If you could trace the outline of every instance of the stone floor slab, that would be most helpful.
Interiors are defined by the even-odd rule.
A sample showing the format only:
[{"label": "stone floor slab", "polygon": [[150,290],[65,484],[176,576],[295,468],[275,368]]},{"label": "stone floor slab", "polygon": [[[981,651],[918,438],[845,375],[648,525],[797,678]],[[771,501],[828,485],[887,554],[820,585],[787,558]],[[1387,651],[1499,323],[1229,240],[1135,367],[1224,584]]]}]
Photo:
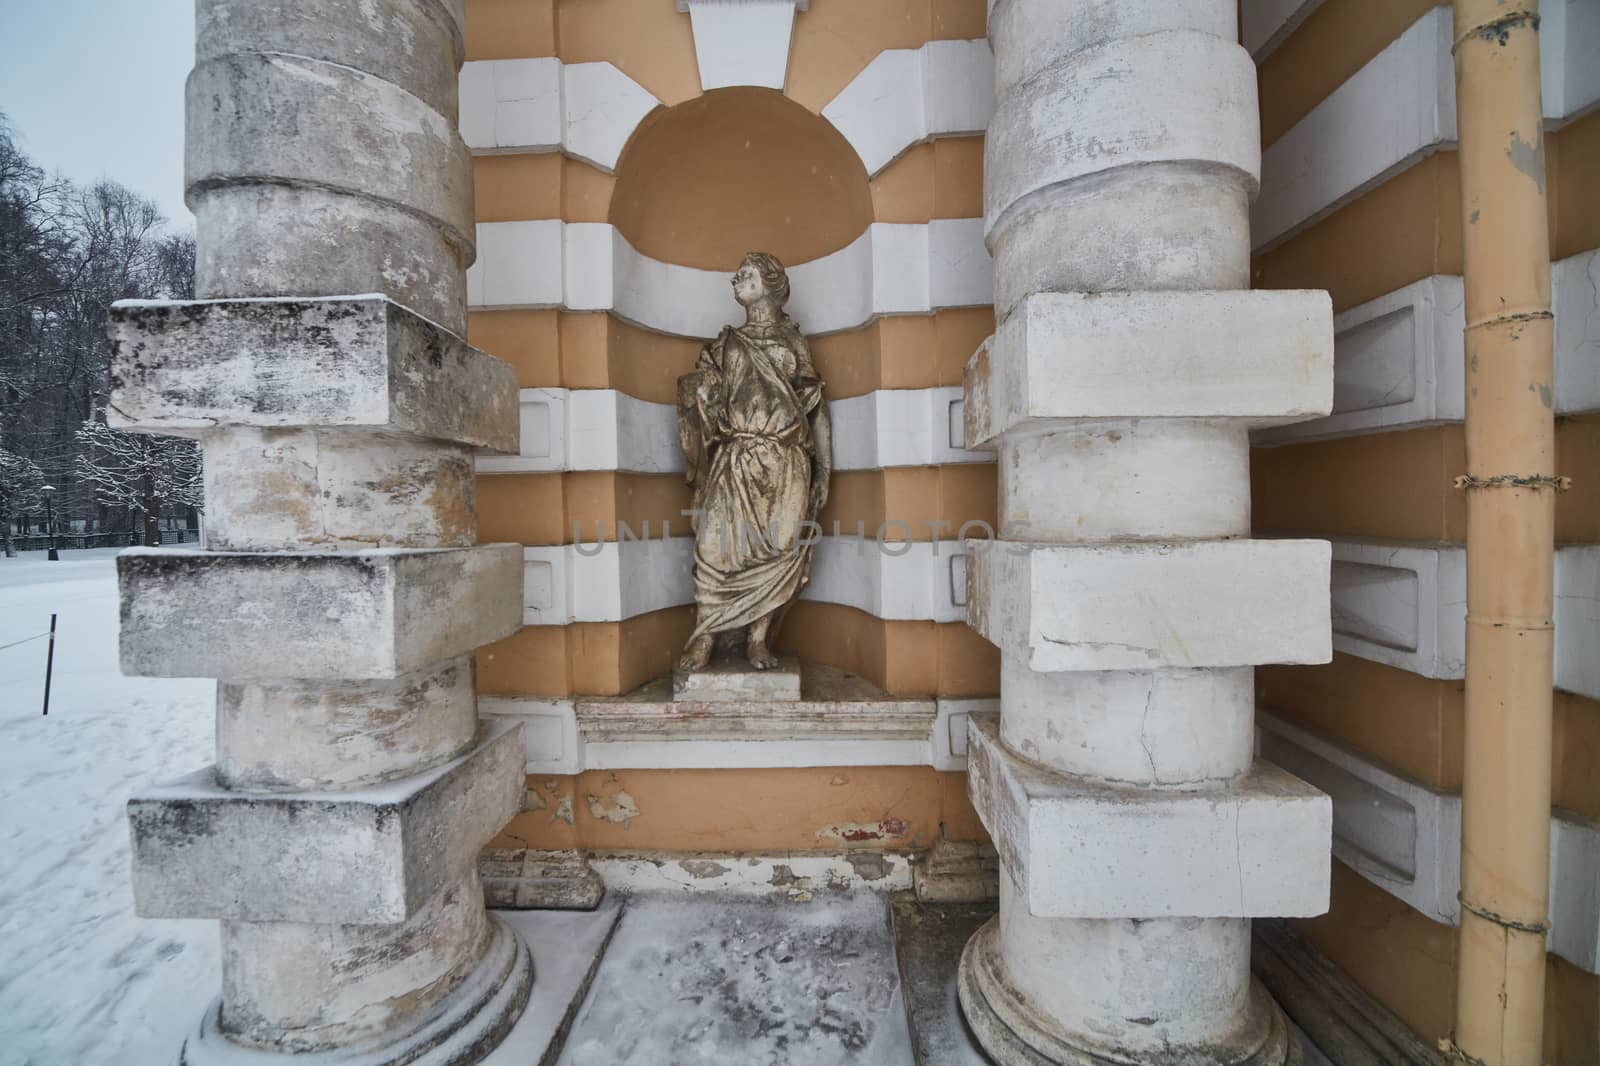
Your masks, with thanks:
[{"label": "stone floor slab", "polygon": [[896,949],[913,1039],[916,1066],[987,1066],[988,1062],[964,1021],[957,995],[957,975],[961,954],[972,935],[996,913],[996,903],[922,903],[902,901],[892,905]]},{"label": "stone floor slab", "polygon": [[574,1024],[558,1066],[730,1066],[838,1066],[842,1064],[909,1066],[913,1059],[886,900],[874,894],[826,897],[804,904],[729,899],[724,896],[634,897],[627,909]]},{"label": "stone floor slab", "polygon": [[525,940],[533,956],[534,980],[529,1002],[519,1022],[481,1066],[543,1066],[555,1058],[622,914],[622,900],[612,900],[591,911],[496,911],[497,916]]}]

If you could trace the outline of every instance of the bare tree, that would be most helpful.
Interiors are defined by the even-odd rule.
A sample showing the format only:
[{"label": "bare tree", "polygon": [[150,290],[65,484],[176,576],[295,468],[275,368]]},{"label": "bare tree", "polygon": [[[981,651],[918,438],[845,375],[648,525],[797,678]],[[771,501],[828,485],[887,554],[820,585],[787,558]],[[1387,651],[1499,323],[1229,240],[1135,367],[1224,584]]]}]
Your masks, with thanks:
[{"label": "bare tree", "polygon": [[123,508],[142,517],[143,543],[151,547],[160,545],[160,518],[167,507],[202,508],[203,498],[200,451],[194,441],[183,438],[117,432],[99,421],[85,421],[75,434],[81,447],[76,460],[76,473],[81,481],[92,488],[98,501],[105,506]]},{"label": "bare tree", "polygon": [[0,537],[3,541],[4,557],[13,558],[16,554],[12,525],[16,518],[36,513],[42,503],[42,490],[45,483],[43,473],[39,466],[30,459],[0,449]]}]

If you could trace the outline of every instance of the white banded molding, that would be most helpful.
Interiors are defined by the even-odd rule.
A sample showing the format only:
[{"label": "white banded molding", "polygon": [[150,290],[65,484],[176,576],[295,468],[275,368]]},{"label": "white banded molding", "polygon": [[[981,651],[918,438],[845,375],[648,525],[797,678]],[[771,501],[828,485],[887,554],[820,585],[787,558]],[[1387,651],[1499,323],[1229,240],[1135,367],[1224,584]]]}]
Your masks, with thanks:
[{"label": "white banded molding", "polygon": [[[473,154],[526,154],[559,151],[611,173],[635,128],[661,101],[609,62],[566,64],[555,58],[475,61],[465,64],[460,75],[460,131]],[[870,177],[913,146],[936,137],[983,134],[994,111],[992,55],[986,39],[930,42],[920,48],[887,50],[875,57],[821,112],[855,149]],[[794,0],[745,0],[741,3],[695,0],[689,5],[703,90],[733,85],[759,85],[781,90],[785,80],[794,12]]]},{"label": "white banded molding", "polygon": [[[523,547],[523,625],[565,625],[578,622],[613,622],[695,602],[692,574],[693,537],[663,537],[661,529],[625,531],[605,530],[605,535],[622,539],[599,541],[596,528],[579,529],[579,543]],[[817,538],[810,580],[799,596],[803,600],[849,606],[884,620],[965,621],[966,555],[959,540],[877,542],[878,530],[865,529],[861,537],[844,528]],[[886,537],[905,532],[891,526]]]},{"label": "white banded molding", "polygon": [[[1464,677],[1466,592],[1465,549],[1460,547],[1333,540],[1332,545],[1331,594],[1334,650],[1437,679],[1459,679]],[[1591,698],[1600,698],[1600,664],[1593,651],[1600,646],[1600,546],[1564,546],[1555,551],[1555,687]]]},{"label": "white banded molding", "polygon": [[460,133],[473,154],[516,154],[558,151],[612,173],[627,141],[641,120],[661,102],[609,62],[566,64],[555,58],[476,61],[465,64],[460,74]]},{"label": "white banded molding", "polygon": [[792,715],[711,717],[672,715],[669,706],[640,693],[620,698],[564,698],[480,697],[480,713],[487,719],[522,723],[527,774],[575,774],[590,769],[671,769],[926,765],[945,772],[965,770],[969,715],[996,711],[996,698],[883,698],[850,700]]},{"label": "white banded molding", "polygon": [[[1438,151],[1452,148],[1456,140],[1455,94],[1450,7],[1432,8],[1263,152],[1260,193],[1250,212],[1256,253],[1267,251],[1379,184]],[[1546,129],[1557,128],[1600,102],[1600,15],[1591,3],[1557,4],[1558,16],[1545,18],[1540,35]]]},{"label": "white banded molding", "polygon": [[987,39],[931,41],[917,49],[893,49],[880,52],[821,112],[845,136],[864,163],[869,176],[874,176],[911,147],[936,137],[982,134],[994,112],[994,63]]},{"label": "white banded molding", "polygon": [[[1252,444],[1272,445],[1463,420],[1463,310],[1461,277],[1436,274],[1335,315],[1334,391],[1333,412],[1329,417],[1252,432]],[[1552,264],[1552,301],[1555,317],[1555,408],[1557,415],[1576,415],[1600,410],[1600,251],[1590,250]]]},{"label": "white banded molding", "polygon": [[1322,6],[1324,0],[1243,0],[1240,6],[1241,24],[1241,43],[1258,63],[1263,60],[1296,30],[1313,13]]},{"label": "white banded molding", "polygon": [[795,12],[809,9],[809,0],[676,0],[676,11],[690,15],[701,87],[703,91],[732,86],[750,85],[782,90],[785,84]]},{"label": "white banded molding", "polygon": [[[1460,851],[1460,796],[1437,791],[1405,778],[1346,747],[1321,738],[1282,720],[1262,707],[1257,714],[1259,754],[1330,795],[1333,805],[1333,854],[1361,876],[1435,922],[1459,925]],[[1557,810],[1551,820],[1549,950],[1589,973],[1600,973],[1600,828],[1575,813]]]},{"label": "white banded molding", "polygon": [[[477,224],[478,259],[467,275],[470,309],[561,308],[573,311],[608,311],[648,329],[672,335],[709,338],[741,316],[729,290],[729,272],[694,268],[662,262],[641,254],[610,224],[542,220]],[[786,307],[807,334],[823,334],[861,327],[882,314],[925,314],[942,308],[986,306],[992,302],[992,261],[984,244],[982,219],[937,219],[925,224],[874,223],[845,248],[814,260],[788,266],[794,294]]]},{"label": "white banded molding", "polygon": [[[615,471],[654,474],[683,472],[684,466],[673,405],[639,400],[613,389],[520,389],[521,431],[519,454],[512,456],[484,455],[477,457],[477,471],[483,475],[562,471]],[[837,471],[994,462],[994,452],[962,449],[962,389],[958,386],[910,390],[877,390],[830,403],[833,432],[833,468]]]},{"label": "white banded molding", "polygon": [[520,418],[520,442],[517,456],[479,455],[475,460],[479,475],[515,473],[576,471],[616,471],[651,474],[682,473],[684,464],[673,405],[643,401],[613,389],[528,388],[519,390]]}]

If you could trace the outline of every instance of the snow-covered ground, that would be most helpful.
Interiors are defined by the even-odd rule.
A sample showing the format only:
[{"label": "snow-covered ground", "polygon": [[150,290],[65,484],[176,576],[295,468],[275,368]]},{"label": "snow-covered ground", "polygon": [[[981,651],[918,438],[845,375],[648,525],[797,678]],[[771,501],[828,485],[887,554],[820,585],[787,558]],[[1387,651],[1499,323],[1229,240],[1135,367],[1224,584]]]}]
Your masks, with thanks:
[{"label": "snow-covered ground", "polygon": [[40,716],[47,641],[36,640],[0,650],[0,1064],[139,1066],[173,1061],[186,1033],[220,986],[216,923],[208,921],[146,921],[133,916],[124,803],[136,788],[171,779],[211,761],[213,682],[124,678],[118,670],[114,550],[63,551],[60,562],[47,562],[42,551],[0,561],[0,647],[47,630],[52,610],[60,615],[49,717]]}]

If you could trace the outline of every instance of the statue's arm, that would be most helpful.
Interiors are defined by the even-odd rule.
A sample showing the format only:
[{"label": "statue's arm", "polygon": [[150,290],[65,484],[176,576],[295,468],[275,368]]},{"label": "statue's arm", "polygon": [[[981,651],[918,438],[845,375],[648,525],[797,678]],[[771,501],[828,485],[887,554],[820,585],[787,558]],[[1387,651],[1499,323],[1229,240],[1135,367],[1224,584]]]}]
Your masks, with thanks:
[{"label": "statue's arm", "polygon": [[686,482],[694,488],[697,507],[700,484],[707,469],[716,438],[719,405],[722,401],[720,362],[722,341],[720,337],[703,347],[697,359],[694,370],[678,378],[677,410],[680,445],[684,453]]},{"label": "statue's arm", "polygon": [[831,421],[828,404],[820,399],[811,417],[813,453],[812,458],[812,478],[809,511],[814,521],[828,501],[832,469]]}]

